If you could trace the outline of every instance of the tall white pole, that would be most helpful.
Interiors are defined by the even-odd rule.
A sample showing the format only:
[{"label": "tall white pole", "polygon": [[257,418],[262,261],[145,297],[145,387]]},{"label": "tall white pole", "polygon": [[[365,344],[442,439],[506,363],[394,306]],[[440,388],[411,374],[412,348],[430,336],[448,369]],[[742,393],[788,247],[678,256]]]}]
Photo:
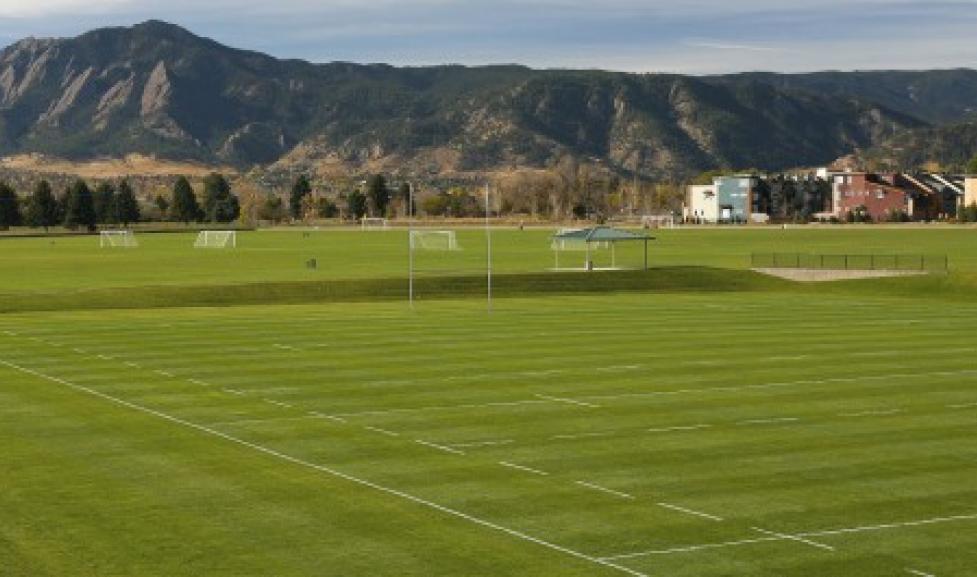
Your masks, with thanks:
[{"label": "tall white pole", "polygon": [[485,186],[485,225],[487,245],[487,300],[488,312],[492,313],[492,251],[491,232],[489,223],[490,205],[490,189],[488,183]]},{"label": "tall white pole", "polygon": [[409,307],[413,310],[414,296],[414,288],[413,237],[413,223],[414,201],[413,199],[414,187],[413,183],[409,183],[408,215],[408,234],[409,256]]}]

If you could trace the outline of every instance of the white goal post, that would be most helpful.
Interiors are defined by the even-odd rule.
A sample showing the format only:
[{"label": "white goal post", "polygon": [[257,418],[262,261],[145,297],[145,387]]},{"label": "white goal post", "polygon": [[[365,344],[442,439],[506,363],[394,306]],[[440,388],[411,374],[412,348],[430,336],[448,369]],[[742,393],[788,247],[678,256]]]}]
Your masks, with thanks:
[{"label": "white goal post", "polygon": [[460,250],[454,231],[436,230],[415,230],[410,232],[410,247],[415,250],[448,251],[455,251]]},{"label": "white goal post", "polygon": [[670,214],[661,214],[657,215],[643,215],[641,218],[641,224],[644,229],[653,228],[655,229],[666,228],[670,229],[675,228],[675,217]]},{"label": "white goal post", "polygon": [[360,219],[361,230],[384,230],[388,229],[389,224],[387,219],[383,218],[369,217],[364,217]]},{"label": "white goal post", "polygon": [[232,248],[236,247],[236,231],[200,231],[194,244],[194,248]]},{"label": "white goal post", "polygon": [[129,230],[104,230],[100,232],[100,248],[113,248],[117,247],[132,248],[138,247],[138,243],[133,232]]}]

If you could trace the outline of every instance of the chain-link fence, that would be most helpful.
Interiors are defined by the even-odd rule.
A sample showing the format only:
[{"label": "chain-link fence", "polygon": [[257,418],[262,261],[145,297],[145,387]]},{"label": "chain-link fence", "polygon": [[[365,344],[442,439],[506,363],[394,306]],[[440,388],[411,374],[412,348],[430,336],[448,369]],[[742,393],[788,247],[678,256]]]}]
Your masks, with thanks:
[{"label": "chain-link fence", "polygon": [[821,254],[799,253],[752,253],[750,265],[754,268],[778,268],[824,270],[868,270],[891,271],[917,271],[935,273],[945,273],[949,270],[948,255],[902,254]]}]

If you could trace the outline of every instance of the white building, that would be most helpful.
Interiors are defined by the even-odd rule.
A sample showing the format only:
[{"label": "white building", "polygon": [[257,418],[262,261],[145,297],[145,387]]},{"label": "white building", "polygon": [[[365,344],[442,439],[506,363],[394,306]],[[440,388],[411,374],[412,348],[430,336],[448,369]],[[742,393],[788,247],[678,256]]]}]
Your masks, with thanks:
[{"label": "white building", "polygon": [[717,222],[719,217],[717,197],[717,188],[715,184],[707,185],[693,185],[688,188],[688,196],[685,211],[685,220],[697,223],[713,223]]},{"label": "white building", "polygon": [[968,176],[965,181],[963,203],[964,201],[964,206],[969,206],[973,204],[977,204],[977,176]]}]

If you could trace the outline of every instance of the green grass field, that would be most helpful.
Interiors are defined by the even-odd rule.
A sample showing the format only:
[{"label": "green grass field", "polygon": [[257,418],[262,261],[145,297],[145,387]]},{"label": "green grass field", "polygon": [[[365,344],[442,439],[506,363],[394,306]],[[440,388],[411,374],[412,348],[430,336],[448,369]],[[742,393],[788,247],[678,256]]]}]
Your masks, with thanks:
[{"label": "green grass field", "polygon": [[[617,275],[543,273],[551,259],[544,231],[497,232],[496,261],[510,292],[487,315],[476,284],[435,284],[445,275],[477,275],[483,262],[477,231],[459,233],[463,252],[419,261],[428,290],[442,290],[438,300],[421,299],[411,312],[404,302],[365,294],[345,302],[319,302],[234,306],[242,286],[291,287],[298,302],[317,300],[311,288],[342,282],[348,292],[402,283],[405,252],[401,233],[249,232],[236,251],[193,251],[189,235],[141,235],[138,250],[100,251],[94,238],[0,240],[0,299],[16,303],[0,319],[0,576],[570,576],[625,575],[799,577],[968,576],[977,564],[977,344],[974,340],[977,230],[837,230],[661,231],[653,252],[654,271]],[[742,271],[752,250],[861,251],[949,253],[953,272],[942,277],[850,282],[802,288]],[[204,292],[232,294],[220,307],[173,308],[166,291]],[[79,303],[74,311],[35,311],[43,298]],[[86,294],[126,298],[118,310]],[[559,284],[585,292],[589,282],[595,294],[560,294]],[[321,260],[318,271],[302,266],[313,255]]]}]

